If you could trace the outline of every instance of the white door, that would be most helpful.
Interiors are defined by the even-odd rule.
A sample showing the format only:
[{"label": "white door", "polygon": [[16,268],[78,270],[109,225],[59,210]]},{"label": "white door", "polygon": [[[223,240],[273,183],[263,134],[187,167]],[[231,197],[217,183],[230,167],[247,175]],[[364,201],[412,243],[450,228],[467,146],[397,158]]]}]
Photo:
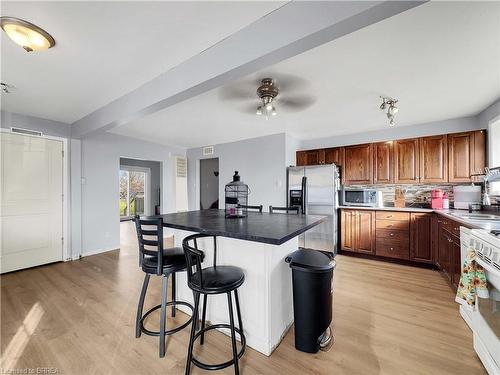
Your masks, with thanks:
[{"label": "white door", "polygon": [[0,255],[1,273],[8,272],[25,268],[62,260],[63,212],[63,145],[60,141],[9,133],[0,133],[1,147],[0,156]]}]

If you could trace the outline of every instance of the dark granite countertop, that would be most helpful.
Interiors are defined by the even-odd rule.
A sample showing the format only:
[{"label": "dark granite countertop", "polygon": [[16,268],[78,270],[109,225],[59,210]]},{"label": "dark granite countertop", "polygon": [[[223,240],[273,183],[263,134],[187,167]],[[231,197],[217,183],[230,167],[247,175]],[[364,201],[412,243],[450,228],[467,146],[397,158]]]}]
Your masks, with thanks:
[{"label": "dark granite countertop", "polygon": [[250,241],[266,243],[276,245],[280,245],[326,220],[325,216],[284,214],[278,213],[272,214],[268,213],[248,212],[247,218],[237,219],[225,219],[224,210],[208,210],[191,211],[161,215],[163,219],[164,226],[172,228],[212,235],[227,237]]}]

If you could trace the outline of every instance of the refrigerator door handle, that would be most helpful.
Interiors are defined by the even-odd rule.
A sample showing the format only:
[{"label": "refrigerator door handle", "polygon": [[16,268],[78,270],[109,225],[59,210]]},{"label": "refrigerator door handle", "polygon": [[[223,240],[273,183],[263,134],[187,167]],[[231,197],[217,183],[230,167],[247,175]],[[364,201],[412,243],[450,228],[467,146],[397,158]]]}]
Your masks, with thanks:
[{"label": "refrigerator door handle", "polygon": [[302,179],[302,205],[301,210],[302,208],[302,214],[306,214],[306,208],[307,190],[307,177],[304,176]]}]

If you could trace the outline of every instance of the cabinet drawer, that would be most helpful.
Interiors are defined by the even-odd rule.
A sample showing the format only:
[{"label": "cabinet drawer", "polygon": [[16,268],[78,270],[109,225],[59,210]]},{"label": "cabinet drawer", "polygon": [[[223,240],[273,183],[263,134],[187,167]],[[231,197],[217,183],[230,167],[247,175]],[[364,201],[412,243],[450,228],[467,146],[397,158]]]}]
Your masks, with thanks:
[{"label": "cabinet drawer", "polygon": [[376,237],[377,241],[382,240],[384,240],[402,242],[409,244],[409,232],[407,231],[396,230],[384,229],[377,229],[376,232]]},{"label": "cabinet drawer", "polygon": [[399,230],[408,231],[409,229],[409,222],[407,221],[401,221],[391,220],[379,219],[377,220],[376,221],[376,229],[378,230],[382,229],[393,230]]},{"label": "cabinet drawer", "polygon": [[376,219],[379,220],[385,220],[404,221],[409,221],[409,213],[407,212],[387,211],[377,211],[376,214]]},{"label": "cabinet drawer", "polygon": [[376,256],[382,256],[392,258],[402,259],[409,260],[409,249],[408,245],[405,245],[398,242],[394,243],[390,243],[390,241],[377,240],[376,245]]}]

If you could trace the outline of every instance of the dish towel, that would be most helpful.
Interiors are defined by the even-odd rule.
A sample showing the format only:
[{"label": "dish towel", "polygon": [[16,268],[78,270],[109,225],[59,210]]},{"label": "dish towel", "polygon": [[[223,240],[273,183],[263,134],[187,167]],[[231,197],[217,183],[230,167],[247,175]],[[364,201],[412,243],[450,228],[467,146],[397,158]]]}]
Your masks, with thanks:
[{"label": "dish towel", "polygon": [[479,298],[488,298],[489,295],[485,273],[483,267],[476,262],[476,253],[473,248],[469,248],[468,250],[466,259],[462,267],[461,276],[456,295],[455,301],[465,306],[469,309],[474,310],[476,303],[476,296]]}]

